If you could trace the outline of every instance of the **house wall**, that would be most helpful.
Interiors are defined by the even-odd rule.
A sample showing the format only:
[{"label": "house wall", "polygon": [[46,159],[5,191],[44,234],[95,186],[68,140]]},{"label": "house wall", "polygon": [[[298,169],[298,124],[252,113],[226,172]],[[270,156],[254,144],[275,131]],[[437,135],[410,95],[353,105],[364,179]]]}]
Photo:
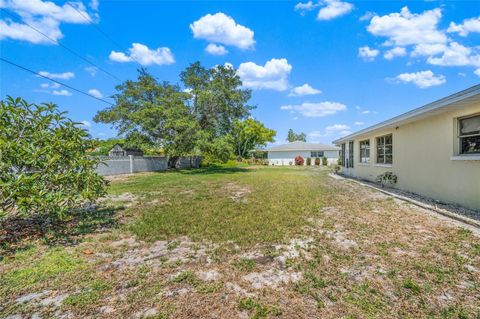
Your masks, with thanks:
[{"label": "house wall", "polygon": [[[289,165],[290,161],[294,166],[294,158],[299,155],[305,159],[305,166],[306,164],[306,159],[310,157],[311,159],[311,151],[268,151],[268,159],[269,165]],[[339,157],[339,151],[324,151],[324,156],[326,157],[330,165],[336,163]]]},{"label": "house wall", "polygon": [[[459,117],[480,113],[480,105],[476,104],[456,111],[452,111],[424,119],[395,128],[360,137],[354,138],[354,168],[341,168],[345,174],[368,180],[375,181],[376,177],[386,171],[391,171],[398,176],[397,188],[425,196],[445,202],[456,203],[474,209],[480,210],[480,160],[459,160],[455,157],[458,153],[457,122]],[[393,165],[379,165],[375,164],[376,153],[375,148],[375,137],[392,133],[393,139]],[[359,163],[360,152],[359,142],[366,139],[370,139],[370,164]]]}]

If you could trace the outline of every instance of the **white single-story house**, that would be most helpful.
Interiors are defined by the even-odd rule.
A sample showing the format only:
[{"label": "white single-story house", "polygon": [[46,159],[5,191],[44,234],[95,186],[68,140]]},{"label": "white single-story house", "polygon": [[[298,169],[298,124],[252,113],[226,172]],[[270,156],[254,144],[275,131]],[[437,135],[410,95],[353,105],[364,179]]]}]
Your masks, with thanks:
[{"label": "white single-story house", "polygon": [[388,172],[395,174],[398,179],[394,187],[444,202],[458,204],[480,211],[480,84],[470,88],[395,117],[334,141],[335,144],[341,147],[341,161],[343,174],[366,180],[375,181],[378,175]]},{"label": "white single-story house", "polygon": [[296,156],[301,156],[305,161],[305,166],[306,164],[307,158],[311,158],[313,166],[315,158],[321,158],[326,157],[329,164],[337,163],[339,156],[339,148],[332,145],[326,145],[318,143],[308,143],[300,141],[296,141],[291,143],[281,145],[277,145],[267,149],[269,165],[294,165],[294,160]]}]

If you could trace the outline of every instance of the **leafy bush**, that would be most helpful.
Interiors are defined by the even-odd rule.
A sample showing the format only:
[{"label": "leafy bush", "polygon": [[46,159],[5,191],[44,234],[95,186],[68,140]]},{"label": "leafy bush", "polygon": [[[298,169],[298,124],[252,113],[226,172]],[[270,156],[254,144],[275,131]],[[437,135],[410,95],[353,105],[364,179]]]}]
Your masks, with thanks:
[{"label": "leafy bush", "polygon": [[311,164],[311,158],[307,158],[306,163],[306,165],[310,166]]},{"label": "leafy bush", "polygon": [[319,166],[321,161],[320,162],[320,158],[316,157],[318,158],[315,158],[315,165],[318,166]]},{"label": "leafy bush", "polygon": [[328,165],[328,161],[326,157],[324,157],[326,156],[322,157],[322,164],[323,166],[327,166]]},{"label": "leafy bush", "polygon": [[299,166],[304,165],[304,161],[305,162],[302,156],[299,155],[295,157],[294,162],[295,160],[295,165]]},{"label": "leafy bush", "polygon": [[341,166],[337,164],[333,167],[335,173],[338,174],[340,172],[341,168]]},{"label": "leafy bush", "polygon": [[65,116],[65,112],[59,112],[55,104],[30,104],[20,98],[14,99],[9,97],[4,101],[0,101],[0,216],[46,214],[62,217],[71,209],[92,201],[105,194],[106,181],[94,171],[100,160],[86,156],[86,151],[93,147],[92,143],[87,132]]},{"label": "leafy bush", "polygon": [[397,183],[398,177],[392,172],[388,171],[384,173],[377,176],[376,181],[382,185],[382,187],[383,187],[388,184],[392,185]]}]

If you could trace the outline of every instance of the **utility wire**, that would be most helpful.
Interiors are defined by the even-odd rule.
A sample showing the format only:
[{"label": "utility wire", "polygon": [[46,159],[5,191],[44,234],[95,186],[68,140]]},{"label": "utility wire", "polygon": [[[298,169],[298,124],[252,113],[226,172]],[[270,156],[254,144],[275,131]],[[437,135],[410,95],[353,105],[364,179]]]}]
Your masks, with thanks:
[{"label": "utility wire", "polygon": [[49,77],[45,76],[26,67],[24,67],[6,59],[0,56],[0,60],[11,65],[36,75],[61,85],[65,87],[85,95],[105,103],[112,106],[116,105],[112,103],[101,98],[96,97],[86,92],[79,89],[73,87],[69,85],[56,80]]},{"label": "utility wire", "polygon": [[[27,22],[23,21],[24,24],[33,30],[44,36],[46,38],[55,44],[60,46],[82,60],[100,70],[106,74],[121,82],[123,81],[118,77],[102,68],[84,57],[68,47],[62,44],[56,40],[52,38],[38,29],[27,23]],[[17,17],[8,11],[0,7],[0,11],[1,10],[9,15],[14,18],[16,18]]]},{"label": "utility wire", "polygon": [[[68,5],[76,11],[81,16],[93,27],[99,32],[108,40],[112,43],[119,49],[123,51],[127,51],[126,48],[119,44],[111,37],[105,32],[97,25],[94,22],[90,17],[85,15],[84,13],[79,10],[74,6],[68,2],[65,4]],[[129,57],[136,62],[142,69],[144,67],[143,66],[135,57],[131,56]]]}]

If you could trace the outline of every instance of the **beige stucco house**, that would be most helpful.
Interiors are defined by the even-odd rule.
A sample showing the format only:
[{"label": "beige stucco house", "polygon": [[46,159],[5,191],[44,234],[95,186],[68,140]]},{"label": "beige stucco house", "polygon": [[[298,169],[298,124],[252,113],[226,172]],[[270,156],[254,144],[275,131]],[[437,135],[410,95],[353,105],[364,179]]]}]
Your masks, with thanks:
[{"label": "beige stucco house", "polygon": [[444,202],[458,204],[480,211],[480,84],[393,118],[334,141],[341,148],[342,172],[347,175],[367,180],[374,181],[379,174],[390,171],[399,177],[395,187]]}]

